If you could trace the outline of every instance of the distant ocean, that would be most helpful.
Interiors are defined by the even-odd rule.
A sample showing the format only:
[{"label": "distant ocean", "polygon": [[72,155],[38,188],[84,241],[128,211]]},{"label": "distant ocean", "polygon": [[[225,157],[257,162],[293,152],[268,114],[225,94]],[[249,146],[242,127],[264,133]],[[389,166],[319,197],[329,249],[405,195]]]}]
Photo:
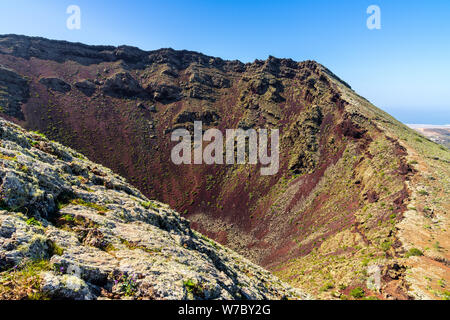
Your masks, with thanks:
[{"label": "distant ocean", "polygon": [[389,108],[387,107],[382,109],[387,112],[398,120],[406,124],[419,124],[423,127],[425,125],[450,126],[450,107],[447,109],[438,108],[434,109],[426,108],[417,108],[417,107],[409,109],[403,108]]},{"label": "distant ocean", "polygon": [[414,129],[417,128],[449,128],[450,130],[450,124],[442,125],[424,124],[405,124],[409,127]]}]

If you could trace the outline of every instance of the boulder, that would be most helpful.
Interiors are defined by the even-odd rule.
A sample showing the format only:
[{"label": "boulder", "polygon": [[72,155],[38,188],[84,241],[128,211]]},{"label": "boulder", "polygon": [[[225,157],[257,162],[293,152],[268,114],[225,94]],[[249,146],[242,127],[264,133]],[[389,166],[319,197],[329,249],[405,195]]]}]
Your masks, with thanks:
[{"label": "boulder", "polygon": [[181,93],[181,88],[178,87],[174,85],[168,84],[153,84],[149,86],[148,85],[147,89],[151,94],[154,100],[164,103],[169,103],[174,102],[180,100],[182,96]]},{"label": "boulder", "polygon": [[39,84],[40,83],[47,87],[48,89],[62,93],[66,93],[70,91],[71,90],[71,86],[69,84],[62,80],[58,78],[54,78],[50,77],[52,78],[42,78],[39,80]]},{"label": "boulder", "polygon": [[75,82],[75,87],[84,94],[89,97],[92,96],[96,89],[96,86],[94,82],[90,80],[83,80],[76,83]]},{"label": "boulder", "polygon": [[103,84],[102,91],[109,95],[121,97],[122,96],[129,97],[136,96],[143,93],[143,89],[137,80],[132,77],[128,72],[119,72],[106,79]]},{"label": "boulder", "polygon": [[70,275],[56,275],[50,272],[44,272],[41,277],[42,279],[41,290],[45,293],[52,297],[59,299],[82,300],[86,300],[91,299],[94,297],[90,290],[88,286],[83,280],[78,277]]}]

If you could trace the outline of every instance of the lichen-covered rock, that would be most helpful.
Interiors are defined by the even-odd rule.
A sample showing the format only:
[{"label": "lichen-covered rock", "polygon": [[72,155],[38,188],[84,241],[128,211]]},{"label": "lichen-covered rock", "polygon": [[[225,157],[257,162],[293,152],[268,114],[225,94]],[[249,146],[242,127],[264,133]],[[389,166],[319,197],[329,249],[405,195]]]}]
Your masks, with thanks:
[{"label": "lichen-covered rock", "polygon": [[0,230],[0,292],[6,285],[1,281],[26,261],[47,260],[49,267],[39,273],[41,293],[47,297],[58,299],[134,298],[139,299],[257,299],[308,298],[305,294],[284,284],[267,271],[251,263],[234,252],[191,230],[188,221],[164,204],[148,199],[119,176],[107,169],[88,160],[78,153],[35,133],[29,133],[9,122],[0,120],[0,193],[1,197]]},{"label": "lichen-covered rock", "polygon": [[51,272],[42,272],[42,291],[51,296],[62,299],[66,299],[83,300],[92,299],[93,297],[89,288],[83,280],[76,276],[66,274],[59,276]]}]

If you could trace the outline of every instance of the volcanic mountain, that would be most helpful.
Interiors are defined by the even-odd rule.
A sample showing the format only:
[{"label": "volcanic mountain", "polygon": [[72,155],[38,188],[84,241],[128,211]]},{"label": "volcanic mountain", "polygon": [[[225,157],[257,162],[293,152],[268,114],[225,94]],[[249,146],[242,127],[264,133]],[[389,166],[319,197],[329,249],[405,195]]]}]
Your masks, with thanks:
[{"label": "volcanic mountain", "polygon": [[[167,203],[191,221],[193,228],[242,254],[254,262],[270,270],[292,285],[301,287],[322,298],[371,296],[403,299],[448,297],[449,267],[449,150],[418,134],[355,93],[349,85],[314,60],[301,62],[273,57],[244,64],[238,61],[228,61],[194,52],[169,49],[145,51],[129,46],[95,46],[14,35],[0,36],[0,110],[2,117],[71,147],[123,176],[148,197]],[[280,129],[280,169],[276,175],[260,175],[260,165],[245,164],[221,165],[176,165],[169,161],[172,147],[171,134],[177,128],[192,130],[194,121],[202,121],[203,129]]]}]

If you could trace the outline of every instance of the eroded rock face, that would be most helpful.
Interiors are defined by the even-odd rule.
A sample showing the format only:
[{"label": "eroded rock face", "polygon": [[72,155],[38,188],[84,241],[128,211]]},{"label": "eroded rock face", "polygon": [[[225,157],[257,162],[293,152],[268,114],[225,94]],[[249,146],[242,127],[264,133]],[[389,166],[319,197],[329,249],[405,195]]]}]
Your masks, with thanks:
[{"label": "eroded rock face", "polygon": [[27,79],[7,68],[5,68],[0,65],[0,111],[10,116],[15,117],[21,120],[24,120],[24,115],[21,109],[22,104],[28,100],[29,96],[29,85]]},{"label": "eroded rock face", "polygon": [[129,73],[125,72],[122,72],[115,74],[106,80],[103,86],[102,90],[107,94],[114,96],[129,96],[127,97],[135,96],[143,92],[143,90],[138,81],[132,77]]},{"label": "eroded rock face", "polygon": [[45,85],[48,89],[62,93],[66,93],[70,91],[71,90],[71,86],[63,80],[58,78],[43,78],[38,81],[42,84]]},{"label": "eroded rock face", "polygon": [[175,121],[177,124],[186,123],[192,123],[196,121],[201,121],[203,124],[208,125],[215,123],[220,119],[220,117],[216,112],[209,110],[205,110],[204,112],[198,113],[200,112],[185,111],[181,112],[176,118]]},{"label": "eroded rock face", "polygon": [[181,89],[178,87],[173,85],[167,84],[153,84],[155,83],[151,84],[146,87],[146,91],[150,93],[150,94],[154,100],[165,104],[172,102],[177,101],[181,98]]},{"label": "eroded rock face", "polygon": [[76,88],[89,97],[93,95],[96,89],[96,85],[90,80],[83,80],[76,83],[75,84]]},{"label": "eroded rock face", "polygon": [[[188,221],[164,204],[149,200],[137,190],[126,183],[124,179],[107,169],[88,160],[81,154],[36,134],[27,132],[12,123],[0,119],[0,191],[1,197],[0,230],[0,280],[28,265],[41,260],[47,262],[39,274],[39,290],[47,297],[61,299],[133,298],[164,299],[258,299],[307,298],[303,293],[282,283],[268,272],[231,251],[191,230]],[[0,298],[3,295],[7,287],[0,286]]]}]

